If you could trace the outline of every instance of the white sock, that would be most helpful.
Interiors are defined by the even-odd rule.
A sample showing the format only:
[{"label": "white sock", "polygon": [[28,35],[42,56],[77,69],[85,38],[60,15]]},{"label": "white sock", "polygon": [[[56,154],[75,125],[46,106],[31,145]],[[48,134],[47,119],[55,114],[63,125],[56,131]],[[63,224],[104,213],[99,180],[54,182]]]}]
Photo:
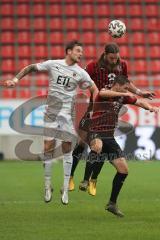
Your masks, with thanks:
[{"label": "white sock", "polygon": [[65,153],[63,157],[63,161],[64,177],[64,183],[63,185],[64,191],[68,191],[69,183],[70,176],[72,165],[72,159],[73,161],[72,156],[72,152],[68,152],[70,153]]},{"label": "white sock", "polygon": [[46,188],[50,186],[51,186],[51,182],[52,170],[52,166],[53,162],[52,159],[49,159],[45,161],[44,164],[44,173],[45,187]]}]

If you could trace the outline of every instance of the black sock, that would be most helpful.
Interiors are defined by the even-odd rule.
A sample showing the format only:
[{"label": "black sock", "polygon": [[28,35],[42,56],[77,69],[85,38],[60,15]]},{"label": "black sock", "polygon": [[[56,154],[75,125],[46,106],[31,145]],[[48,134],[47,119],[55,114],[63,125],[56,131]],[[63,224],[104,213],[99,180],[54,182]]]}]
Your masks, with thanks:
[{"label": "black sock", "polygon": [[104,164],[104,162],[100,161],[99,161],[95,163],[93,167],[92,178],[93,179],[97,180],[96,179],[98,178],[98,174],[99,175]]},{"label": "black sock", "polygon": [[112,186],[112,190],[110,200],[111,202],[116,203],[119,193],[122,187],[124,181],[128,174],[120,173],[118,171],[113,180]]},{"label": "black sock", "polygon": [[88,158],[86,162],[85,172],[84,176],[84,180],[89,181],[90,178],[92,174],[93,170],[98,158],[98,154],[94,151],[91,150],[89,154]]},{"label": "black sock", "polygon": [[74,149],[72,154],[73,160],[71,172],[71,176],[74,176],[74,173],[77,166],[81,157],[82,157],[82,154],[85,148],[85,145],[79,145],[77,144]]}]

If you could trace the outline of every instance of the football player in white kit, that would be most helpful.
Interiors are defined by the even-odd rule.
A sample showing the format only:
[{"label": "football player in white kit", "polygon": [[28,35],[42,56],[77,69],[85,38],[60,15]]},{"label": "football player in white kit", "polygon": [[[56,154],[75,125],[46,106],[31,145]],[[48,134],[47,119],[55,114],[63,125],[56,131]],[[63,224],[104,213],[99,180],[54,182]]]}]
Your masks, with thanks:
[{"label": "football player in white kit", "polygon": [[83,55],[83,49],[82,44],[77,41],[71,41],[66,47],[66,55],[64,59],[56,60],[51,60],[45,61],[41,63],[33,64],[27,66],[20,71],[14,78],[10,80],[6,80],[3,82],[4,86],[9,87],[14,87],[18,84],[19,80],[28,74],[34,71],[44,71],[48,73],[49,77],[49,85],[47,101],[47,106],[44,119],[45,119],[44,144],[44,161],[45,183],[45,193],[44,198],[45,202],[50,202],[52,198],[51,171],[53,156],[54,149],[56,145],[56,139],[60,139],[62,142],[63,162],[64,174],[64,181],[62,190],[61,201],[64,204],[68,204],[68,188],[70,175],[72,164],[72,148],[75,143],[76,135],[73,124],[74,110],[74,98],[76,94],[77,88],[79,85],[82,88],[88,88],[95,95],[97,94],[98,90],[96,86],[92,80],[87,72],[78,65]]}]

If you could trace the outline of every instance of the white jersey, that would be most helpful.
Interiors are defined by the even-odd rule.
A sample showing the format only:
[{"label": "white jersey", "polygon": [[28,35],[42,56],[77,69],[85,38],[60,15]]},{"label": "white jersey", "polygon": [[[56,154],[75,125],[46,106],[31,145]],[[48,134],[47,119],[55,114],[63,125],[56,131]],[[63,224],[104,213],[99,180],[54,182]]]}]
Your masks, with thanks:
[{"label": "white jersey", "polygon": [[77,64],[71,65],[67,65],[67,64],[64,58],[60,60],[50,60],[40,63],[36,64],[39,71],[47,71],[49,74],[49,88],[48,95],[50,95],[56,97],[64,103],[71,103],[72,101],[73,96],[75,96],[77,88],[80,84],[91,86],[93,83],[88,73]]}]

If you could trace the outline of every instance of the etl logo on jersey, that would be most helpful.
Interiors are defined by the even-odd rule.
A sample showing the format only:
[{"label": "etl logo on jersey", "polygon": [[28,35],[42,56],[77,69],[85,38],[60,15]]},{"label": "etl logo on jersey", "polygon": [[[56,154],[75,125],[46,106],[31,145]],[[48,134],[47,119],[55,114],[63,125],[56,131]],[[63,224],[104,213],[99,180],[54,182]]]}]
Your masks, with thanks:
[{"label": "etl logo on jersey", "polygon": [[62,85],[68,87],[69,87],[69,83],[70,77],[64,76],[58,76],[57,80],[57,84]]}]

